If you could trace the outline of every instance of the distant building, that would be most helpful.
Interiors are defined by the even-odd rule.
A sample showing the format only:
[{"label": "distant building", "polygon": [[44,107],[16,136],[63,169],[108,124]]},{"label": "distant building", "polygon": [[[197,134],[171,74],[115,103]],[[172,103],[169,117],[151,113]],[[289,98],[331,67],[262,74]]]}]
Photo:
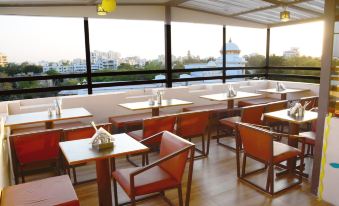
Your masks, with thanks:
[{"label": "distant building", "polygon": [[5,54],[1,53],[0,54],[0,66],[3,67],[7,66],[8,62],[7,57]]},{"label": "distant building", "polygon": [[[220,51],[221,56],[219,57],[214,61],[210,61],[206,64],[207,63],[201,64],[202,63],[184,65],[187,70],[195,68],[205,68],[222,67],[223,65],[223,59],[222,55],[224,55],[225,55],[226,59],[226,67],[244,67],[246,62],[243,57],[239,56],[241,51],[237,45],[230,39],[229,42],[224,45],[225,47],[225,53],[223,54],[223,50]],[[191,76],[194,77],[202,77],[215,76],[219,76],[221,75],[221,71],[202,71],[200,72],[191,72]],[[243,70],[232,70],[226,72],[226,75],[239,75],[243,74]]]},{"label": "distant building", "polygon": [[290,50],[286,51],[283,52],[283,56],[288,58],[289,57],[296,57],[300,56],[299,50],[300,49],[296,47],[292,47]]}]

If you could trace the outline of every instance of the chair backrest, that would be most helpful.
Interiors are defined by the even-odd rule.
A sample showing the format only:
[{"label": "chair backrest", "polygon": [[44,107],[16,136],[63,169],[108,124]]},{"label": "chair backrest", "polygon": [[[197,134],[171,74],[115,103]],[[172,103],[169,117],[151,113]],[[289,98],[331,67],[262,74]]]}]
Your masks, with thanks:
[{"label": "chair backrest", "polygon": [[304,97],[300,98],[300,102],[303,106],[306,102],[311,101],[310,105],[309,103],[308,106],[306,108],[306,110],[309,110],[313,108],[318,106],[318,101],[319,97],[317,96],[312,96],[308,97]]},{"label": "chair backrest", "polygon": [[176,133],[181,137],[185,138],[199,136],[205,134],[209,124],[209,120],[210,112],[208,111],[199,111],[197,112],[192,112],[182,113],[178,115],[177,120],[177,126]]},{"label": "chair backrest", "polygon": [[144,119],[143,124],[143,138],[146,138],[158,133],[165,131],[173,132],[176,121],[177,116],[175,115],[168,115],[166,116],[154,117],[152,118]]},{"label": "chair backrest", "polygon": [[[90,125],[91,126],[84,126],[72,128],[64,129],[63,132],[63,137],[65,141],[75,140],[82,139],[90,138],[95,134],[96,130]],[[103,127],[101,128],[103,128],[109,132],[110,132],[110,123],[106,123],[97,125],[96,124],[97,128]]]},{"label": "chair backrest", "polygon": [[[187,147],[191,147],[194,148],[194,144],[172,133],[165,131],[162,135],[162,137],[160,147],[160,156],[161,158],[174,153],[178,151]],[[163,162],[158,165],[179,182],[181,182],[182,177],[184,172],[189,153],[189,149],[178,154],[172,158],[166,161]]]},{"label": "chair backrest", "polygon": [[265,112],[272,112],[282,110],[287,108],[288,100],[281,100],[283,101],[278,101],[266,104],[265,108]]},{"label": "chair backrest", "polygon": [[256,127],[249,125],[251,124],[237,123],[236,130],[237,130],[238,138],[240,137],[243,145],[244,152],[249,155],[263,161],[268,162],[273,159],[273,139],[271,134],[267,131],[263,129]]},{"label": "chair backrest", "polygon": [[248,106],[243,108],[241,118],[241,122],[253,124],[262,124],[263,120],[263,114],[265,109],[265,105],[255,105],[253,106]]},{"label": "chair backrest", "polygon": [[22,165],[37,162],[45,161],[49,160],[58,159],[60,151],[59,147],[59,143],[61,139],[62,135],[62,129],[55,129],[53,130],[49,130],[36,132],[19,134],[10,136],[11,145],[17,160]]}]

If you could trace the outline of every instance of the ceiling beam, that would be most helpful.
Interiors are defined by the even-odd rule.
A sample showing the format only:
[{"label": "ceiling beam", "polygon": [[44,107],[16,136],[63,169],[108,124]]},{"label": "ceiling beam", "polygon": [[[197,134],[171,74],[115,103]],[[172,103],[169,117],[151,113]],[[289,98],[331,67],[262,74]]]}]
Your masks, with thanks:
[{"label": "ceiling beam", "polygon": [[[91,3],[84,3],[86,4],[81,3],[77,4],[0,4],[0,8],[3,7],[56,7],[73,6],[96,6],[97,4],[98,3],[94,3],[90,2]],[[143,4],[137,3],[117,3],[117,6],[162,6],[165,4],[161,3],[147,3]]]},{"label": "ceiling beam", "polygon": [[178,8],[185,9],[193,11],[201,12],[204,13],[218,16],[223,17],[231,18],[247,22],[255,23],[256,24],[260,24],[266,26],[268,25],[266,24],[265,24],[258,22],[254,21],[241,18],[237,17],[232,17],[228,15],[218,14],[220,13],[215,13],[199,9],[193,8],[189,8],[181,6],[175,6]]},{"label": "ceiling beam", "polygon": [[170,6],[177,6],[186,2],[191,1],[189,0],[170,0],[166,3],[165,4],[165,5]]}]

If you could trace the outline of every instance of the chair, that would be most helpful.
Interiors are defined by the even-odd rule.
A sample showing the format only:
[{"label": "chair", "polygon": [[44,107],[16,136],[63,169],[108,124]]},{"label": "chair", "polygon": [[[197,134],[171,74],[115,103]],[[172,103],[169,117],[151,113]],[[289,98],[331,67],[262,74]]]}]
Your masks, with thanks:
[{"label": "chair", "polygon": [[9,136],[12,153],[15,181],[17,185],[19,182],[19,176],[20,174],[23,182],[25,182],[25,174],[29,171],[28,169],[32,170],[32,167],[36,167],[40,168],[48,164],[53,164],[56,170],[56,174],[60,174],[60,152],[59,143],[61,139],[62,135],[62,130],[58,129],[49,130],[29,133],[24,133]]},{"label": "chair", "polygon": [[[83,139],[90,138],[95,134],[96,130],[91,126],[80,126],[82,127],[77,127],[66,129],[63,130],[63,137],[65,141],[69,141]],[[72,169],[73,176],[74,180],[74,184],[78,184],[76,172],[76,167],[78,167],[84,165],[84,164],[69,166],[71,165],[68,165],[67,161],[64,161],[65,165],[66,163],[66,168],[69,175],[70,175],[70,169]],[[110,132],[111,126],[111,124],[110,123],[106,123],[104,124],[100,124],[96,126],[99,128],[101,127]]]},{"label": "chair", "polygon": [[[176,121],[177,116],[175,115],[165,115],[167,116],[162,116],[154,117],[146,119],[143,120],[143,129],[129,132],[127,134],[136,140],[148,146],[148,147],[155,148],[160,145],[161,138],[153,138],[152,140],[146,141],[142,141],[145,139],[157,133],[165,131],[174,132],[174,129]],[[142,163],[143,165],[148,162],[148,155],[143,156]],[[135,163],[128,157],[127,155],[127,159],[133,166],[139,166]]]},{"label": "chair", "polygon": [[261,97],[263,98],[248,99],[244,100],[240,100],[238,103],[238,107],[243,107],[257,105],[265,104],[275,102],[280,100],[278,99],[267,97]]},{"label": "chair", "polygon": [[[277,119],[272,118],[265,116],[264,117],[264,124],[272,128],[277,132],[283,133],[284,129],[284,128],[287,124],[286,122],[277,120]],[[288,100],[281,100],[283,101],[279,101],[271,103],[266,104],[265,109],[265,113],[277,111],[282,110],[287,108]],[[278,137],[277,140],[281,141],[281,137]]]},{"label": "chair", "polygon": [[185,205],[189,205],[191,185],[192,181],[194,150],[195,145],[169,132],[166,131],[159,134],[154,135],[148,138],[148,140],[157,139],[159,135],[161,136],[160,153],[161,159],[144,167],[121,169],[112,172],[114,193],[115,197],[117,197],[116,181],[119,184],[129,197],[131,200],[131,205],[136,205],[136,197],[159,192],[165,199],[164,191],[170,189],[177,188],[179,199],[179,205],[183,206],[182,189],[182,179],[186,163],[189,157],[189,166]]},{"label": "chair", "polygon": [[22,184],[5,187],[3,191],[0,205],[15,206],[38,206],[47,205],[70,206],[79,206],[80,204],[71,182],[67,175],[52,177],[44,179]]},{"label": "chair", "polygon": [[311,124],[311,131],[308,131],[299,133],[299,136],[301,136],[305,138],[305,143],[307,146],[307,150],[305,154],[306,157],[313,157],[314,152],[314,148],[316,139],[316,121],[313,121]]},{"label": "chair", "polygon": [[220,130],[224,131],[226,134],[230,133],[230,130],[233,134],[237,122],[251,123],[252,124],[262,125],[263,123],[262,117],[265,109],[265,105],[256,105],[252,106],[248,106],[243,108],[241,112],[241,116],[230,117],[219,120],[219,126],[217,130],[217,143],[220,145],[230,149],[235,150],[235,148],[226,144],[220,142]]},{"label": "chair", "polygon": [[[202,155],[196,156],[195,157],[195,158],[206,157],[208,156],[209,150],[210,140],[209,123],[210,115],[210,111],[199,111],[197,112],[192,112],[182,113],[178,115],[177,120],[176,130],[176,134],[181,137],[189,140],[190,142],[192,138],[194,138],[201,137],[202,143],[202,148],[201,150],[197,148],[195,149]],[[207,146],[205,149],[205,136],[207,133]]]},{"label": "chair", "polygon": [[[302,137],[272,132],[262,127],[244,123],[237,123],[236,129],[237,133],[237,166],[238,172],[240,168],[239,153],[240,144],[244,145],[243,146],[243,161],[241,174],[240,179],[248,183],[264,192],[269,194],[274,195],[285,190],[290,188],[296,185],[301,184],[304,167],[304,157],[305,139]],[[293,183],[289,185],[284,188],[277,191],[274,190],[274,166],[279,166],[281,162],[286,161],[292,158],[297,158],[298,156],[300,159],[300,167],[295,176],[298,178],[298,181]],[[266,169],[268,165],[268,172],[266,184],[266,189],[250,181],[246,177],[253,174]],[[289,138],[294,138],[298,141],[302,143],[301,150],[279,142],[274,141],[274,135],[281,135],[285,136]],[[249,157],[264,164],[265,166],[264,168],[246,173],[246,158]]]},{"label": "chair", "polygon": [[301,100],[299,102],[303,105],[307,102],[311,101],[309,102],[311,103],[307,105],[306,110],[311,110],[313,108],[318,107],[318,101],[319,97],[317,96],[311,96],[307,97],[303,97],[299,99]]}]

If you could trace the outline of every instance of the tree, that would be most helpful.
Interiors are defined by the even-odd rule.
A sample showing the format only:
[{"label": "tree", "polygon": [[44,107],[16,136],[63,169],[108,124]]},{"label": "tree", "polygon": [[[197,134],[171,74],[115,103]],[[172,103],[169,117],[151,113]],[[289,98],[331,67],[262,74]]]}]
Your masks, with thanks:
[{"label": "tree", "polygon": [[246,61],[246,66],[249,67],[256,67],[265,66],[265,62],[266,60],[265,56],[257,54],[253,55],[247,56],[244,57]]},{"label": "tree", "polygon": [[[12,88],[12,83],[7,82],[5,83],[0,83],[0,90],[4,91],[7,90],[11,90]],[[4,78],[8,77],[8,75],[2,72],[0,72],[0,78]]]}]

